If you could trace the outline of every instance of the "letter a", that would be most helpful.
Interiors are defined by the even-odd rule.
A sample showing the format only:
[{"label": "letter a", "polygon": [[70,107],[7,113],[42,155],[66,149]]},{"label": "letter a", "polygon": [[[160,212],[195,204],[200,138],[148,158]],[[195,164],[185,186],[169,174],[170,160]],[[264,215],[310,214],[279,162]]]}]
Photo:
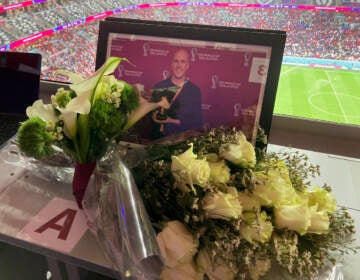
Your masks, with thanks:
[{"label": "letter a", "polygon": [[[59,231],[58,239],[66,240],[77,212],[76,210],[68,208],[50,220],[46,223],[35,230],[35,232],[40,233],[41,233],[50,228]],[[63,225],[58,225],[57,222],[66,216],[65,223],[64,221]]]}]

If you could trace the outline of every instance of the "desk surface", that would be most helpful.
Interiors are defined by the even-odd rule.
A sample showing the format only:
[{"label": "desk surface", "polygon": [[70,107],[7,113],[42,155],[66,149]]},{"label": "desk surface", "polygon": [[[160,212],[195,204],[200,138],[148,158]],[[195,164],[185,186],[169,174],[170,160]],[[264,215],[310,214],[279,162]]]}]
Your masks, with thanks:
[{"label": "desk surface", "polygon": [[[77,209],[71,193],[71,184],[67,182],[50,181],[46,178],[49,174],[49,169],[42,173],[33,171],[35,167],[30,165],[25,169],[23,159],[17,153],[17,147],[9,142],[0,151],[0,240],[68,263],[109,276],[114,277],[110,265],[93,235],[89,230],[85,229],[72,244],[61,247],[53,248],[51,242],[43,244],[31,240],[24,231],[30,222],[42,223],[44,209],[52,202],[53,206],[59,206],[58,199],[64,200],[76,210],[79,223],[87,224],[82,212]],[[356,243],[360,246],[360,159],[343,157],[315,152],[300,150],[309,156],[310,162],[320,165],[322,171],[321,176],[313,181],[314,185],[326,183],[333,187],[333,191],[339,205],[348,207],[349,211],[356,223]],[[345,261],[340,263],[343,278],[331,278],[334,279],[358,279],[356,275],[360,275],[360,254],[345,256]],[[289,148],[269,144],[269,151],[278,151],[285,150],[289,152]],[[76,235],[71,228],[68,236]],[[76,229],[78,236],[81,228]]]},{"label": "desk surface", "polygon": [[[86,219],[82,211],[79,210],[74,202],[70,183],[64,183],[54,180],[48,181],[49,170],[41,170],[44,172],[31,172],[37,167],[27,164],[27,168],[23,167],[24,163],[17,153],[17,147],[9,143],[0,150],[0,240],[32,251],[50,257],[93,271],[112,277],[114,277],[111,267],[94,236],[89,230],[85,229],[81,235],[76,237],[78,240],[70,240],[72,235],[78,235],[77,231],[82,230],[86,225]],[[42,244],[33,240],[30,242],[23,230],[32,220],[37,220],[41,224],[39,213],[52,201],[56,204],[56,199],[66,200],[67,204],[64,209],[71,208],[75,210],[77,219],[75,222],[81,224],[80,228],[73,226],[70,231],[63,247],[52,248],[51,239],[48,240],[48,244]],[[58,213],[63,212],[59,204]],[[69,239],[71,243],[66,243]]]}]

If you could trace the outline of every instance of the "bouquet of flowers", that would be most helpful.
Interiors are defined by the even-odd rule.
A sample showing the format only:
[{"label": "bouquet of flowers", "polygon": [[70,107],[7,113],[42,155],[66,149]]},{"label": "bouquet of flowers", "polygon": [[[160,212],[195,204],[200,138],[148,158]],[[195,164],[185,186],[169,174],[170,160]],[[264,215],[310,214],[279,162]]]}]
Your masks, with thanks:
[{"label": "bouquet of flowers", "polygon": [[[170,142],[148,146],[143,161],[132,169],[152,223],[157,232],[157,240],[165,260],[166,266],[161,275],[161,279],[259,279],[275,267],[284,268],[290,275],[312,280],[326,265],[336,262],[334,253],[349,253],[357,250],[352,244],[351,236],[354,232],[353,220],[344,208],[338,208],[329,186],[310,188],[309,178],[319,175],[319,168],[310,164],[305,156],[300,154],[284,154],[266,153],[260,148],[254,148],[241,131],[234,129],[217,128],[199,136],[184,138],[176,143]],[[259,133],[257,147],[264,147],[263,134]]]},{"label": "bouquet of flowers", "polygon": [[[163,139],[147,146],[128,149],[125,153],[112,143],[120,142],[125,132],[146,114],[159,108],[169,109],[169,103],[165,96],[149,102],[141,97],[142,88],[116,79],[112,74],[123,59],[111,56],[102,67],[90,78],[84,79],[75,74],[64,71],[58,72],[70,77],[73,83],[69,85],[69,89],[60,88],[51,98],[51,104],[44,104],[42,100],[37,100],[27,110],[28,120],[22,123],[17,134],[18,146],[25,155],[44,161],[53,158],[58,153],[69,155],[75,167],[72,187],[78,206],[84,210],[98,238],[114,267],[123,275],[139,275],[144,279],[149,279],[149,273],[156,277],[155,267],[161,268],[161,279],[233,279],[246,278],[257,279],[266,274],[276,265],[283,268],[293,275],[311,279],[327,264],[335,261],[333,252],[348,253],[355,249],[352,245],[351,235],[354,231],[353,221],[345,209],[337,208],[329,186],[310,188],[309,177],[318,175],[318,168],[310,164],[300,155],[265,153],[264,135],[260,132],[255,148],[238,129],[218,128],[205,132],[180,135],[185,137]],[[163,270],[153,230],[157,231],[157,241],[166,265]],[[89,180],[97,164],[94,187],[87,189]]]},{"label": "bouquet of flowers", "polygon": [[64,71],[57,72],[69,77],[73,83],[69,85],[69,89],[59,88],[55,94],[51,96],[51,104],[44,104],[41,98],[25,110],[29,118],[18,128],[17,140],[20,150],[27,156],[44,161],[53,157],[59,150],[70,156],[75,165],[75,171],[73,179],[73,192],[79,207],[82,208],[82,201],[88,182],[97,162],[105,153],[110,144],[120,139],[123,134],[141,118],[151,111],[159,107],[168,108],[169,104],[165,98],[156,102],[148,102],[139,96],[140,87],[130,85],[124,81],[117,80],[112,74],[123,59],[115,57],[109,57],[103,66],[88,79],[84,79],[77,74]]}]

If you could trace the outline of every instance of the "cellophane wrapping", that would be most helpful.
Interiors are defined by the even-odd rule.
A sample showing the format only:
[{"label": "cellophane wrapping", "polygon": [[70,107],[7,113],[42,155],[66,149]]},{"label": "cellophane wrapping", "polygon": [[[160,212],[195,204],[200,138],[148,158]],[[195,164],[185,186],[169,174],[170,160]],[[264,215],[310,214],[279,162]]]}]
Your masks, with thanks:
[{"label": "cellophane wrapping", "polygon": [[122,150],[117,146],[113,146],[107,153],[98,163],[92,180],[89,184],[83,200],[83,210],[88,219],[91,230],[96,237],[117,274],[121,279],[125,278],[132,279],[158,279],[163,267],[163,263],[160,251],[156,240],[156,236],[151,224],[133,177],[130,171],[121,158],[127,154],[121,156]]}]

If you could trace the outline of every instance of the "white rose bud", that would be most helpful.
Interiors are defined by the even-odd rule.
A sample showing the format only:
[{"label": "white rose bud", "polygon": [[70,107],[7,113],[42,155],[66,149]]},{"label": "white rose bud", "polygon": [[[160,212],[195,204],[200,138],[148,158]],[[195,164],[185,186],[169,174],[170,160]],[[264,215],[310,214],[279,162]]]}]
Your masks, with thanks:
[{"label": "white rose bud", "polygon": [[282,204],[290,204],[300,200],[299,196],[293,187],[290,179],[289,172],[284,162],[278,161],[276,166],[270,169],[263,171],[256,171],[255,174],[256,183],[255,187],[253,191],[253,195],[257,197],[262,205],[267,206],[275,206]]},{"label": "white rose bud", "polygon": [[206,214],[208,218],[228,220],[232,218],[238,219],[242,212],[242,208],[237,196],[233,193],[224,193],[219,191],[214,193],[209,193],[204,197],[203,201],[203,205],[202,207]]},{"label": "white rose bud", "polygon": [[273,231],[273,227],[271,221],[269,221],[266,212],[260,212],[262,213],[247,212],[243,213],[244,223],[241,224],[240,231],[241,237],[248,241],[250,243],[258,242],[263,243],[268,241],[271,237]]},{"label": "white rose bud", "polygon": [[330,192],[326,190],[319,187],[315,187],[315,188],[307,192],[306,193],[309,199],[309,206],[316,206],[318,211],[324,211],[328,213],[331,213],[335,211],[336,207],[336,200]]},{"label": "white rose bud", "polygon": [[301,235],[304,235],[307,231],[307,230],[311,223],[311,219],[310,212],[309,208],[305,202],[301,204],[285,205],[280,205],[274,208],[275,224],[277,228],[285,228],[296,231]]},{"label": "white rose bud", "polygon": [[251,211],[255,212],[259,210],[260,210],[261,204],[258,198],[250,193],[248,192],[239,192],[238,194],[238,198],[243,208],[243,211]]},{"label": "white rose bud", "polygon": [[194,239],[190,232],[186,228],[181,222],[177,221],[170,221],[167,225],[157,236],[157,240],[162,254],[165,259],[165,262],[168,267],[174,267],[180,264],[190,263],[197,250],[198,245],[198,241]]},{"label": "white rose bud", "polygon": [[210,170],[209,163],[204,159],[195,159],[197,160],[190,161],[188,167],[188,169],[191,175],[194,184],[196,184],[200,186],[204,186],[205,184],[209,182],[210,176]]},{"label": "white rose bud", "polygon": [[220,147],[220,157],[221,157],[233,163],[234,164],[245,168],[250,167],[254,167],[256,163],[256,157],[255,150],[252,144],[246,140],[246,139],[245,135],[242,135],[239,141],[239,143],[235,144],[225,144]]},{"label": "white rose bud", "polygon": [[186,151],[184,153],[177,156],[172,156],[172,161],[171,170],[174,177],[176,181],[178,186],[182,189],[188,190],[187,185],[191,188],[194,193],[196,193],[193,184],[203,187],[209,181],[210,177],[210,170],[209,163],[204,159],[197,159],[197,155],[193,153],[193,145]]},{"label": "white rose bud", "polygon": [[310,215],[311,223],[307,231],[309,233],[321,234],[325,234],[328,232],[330,223],[328,213],[325,211],[318,211],[317,212],[316,207],[310,207]]},{"label": "white rose bud", "polygon": [[209,162],[210,172],[210,181],[214,183],[218,183],[223,184],[227,183],[230,179],[230,168],[226,165],[225,161],[220,161],[216,162]]}]

